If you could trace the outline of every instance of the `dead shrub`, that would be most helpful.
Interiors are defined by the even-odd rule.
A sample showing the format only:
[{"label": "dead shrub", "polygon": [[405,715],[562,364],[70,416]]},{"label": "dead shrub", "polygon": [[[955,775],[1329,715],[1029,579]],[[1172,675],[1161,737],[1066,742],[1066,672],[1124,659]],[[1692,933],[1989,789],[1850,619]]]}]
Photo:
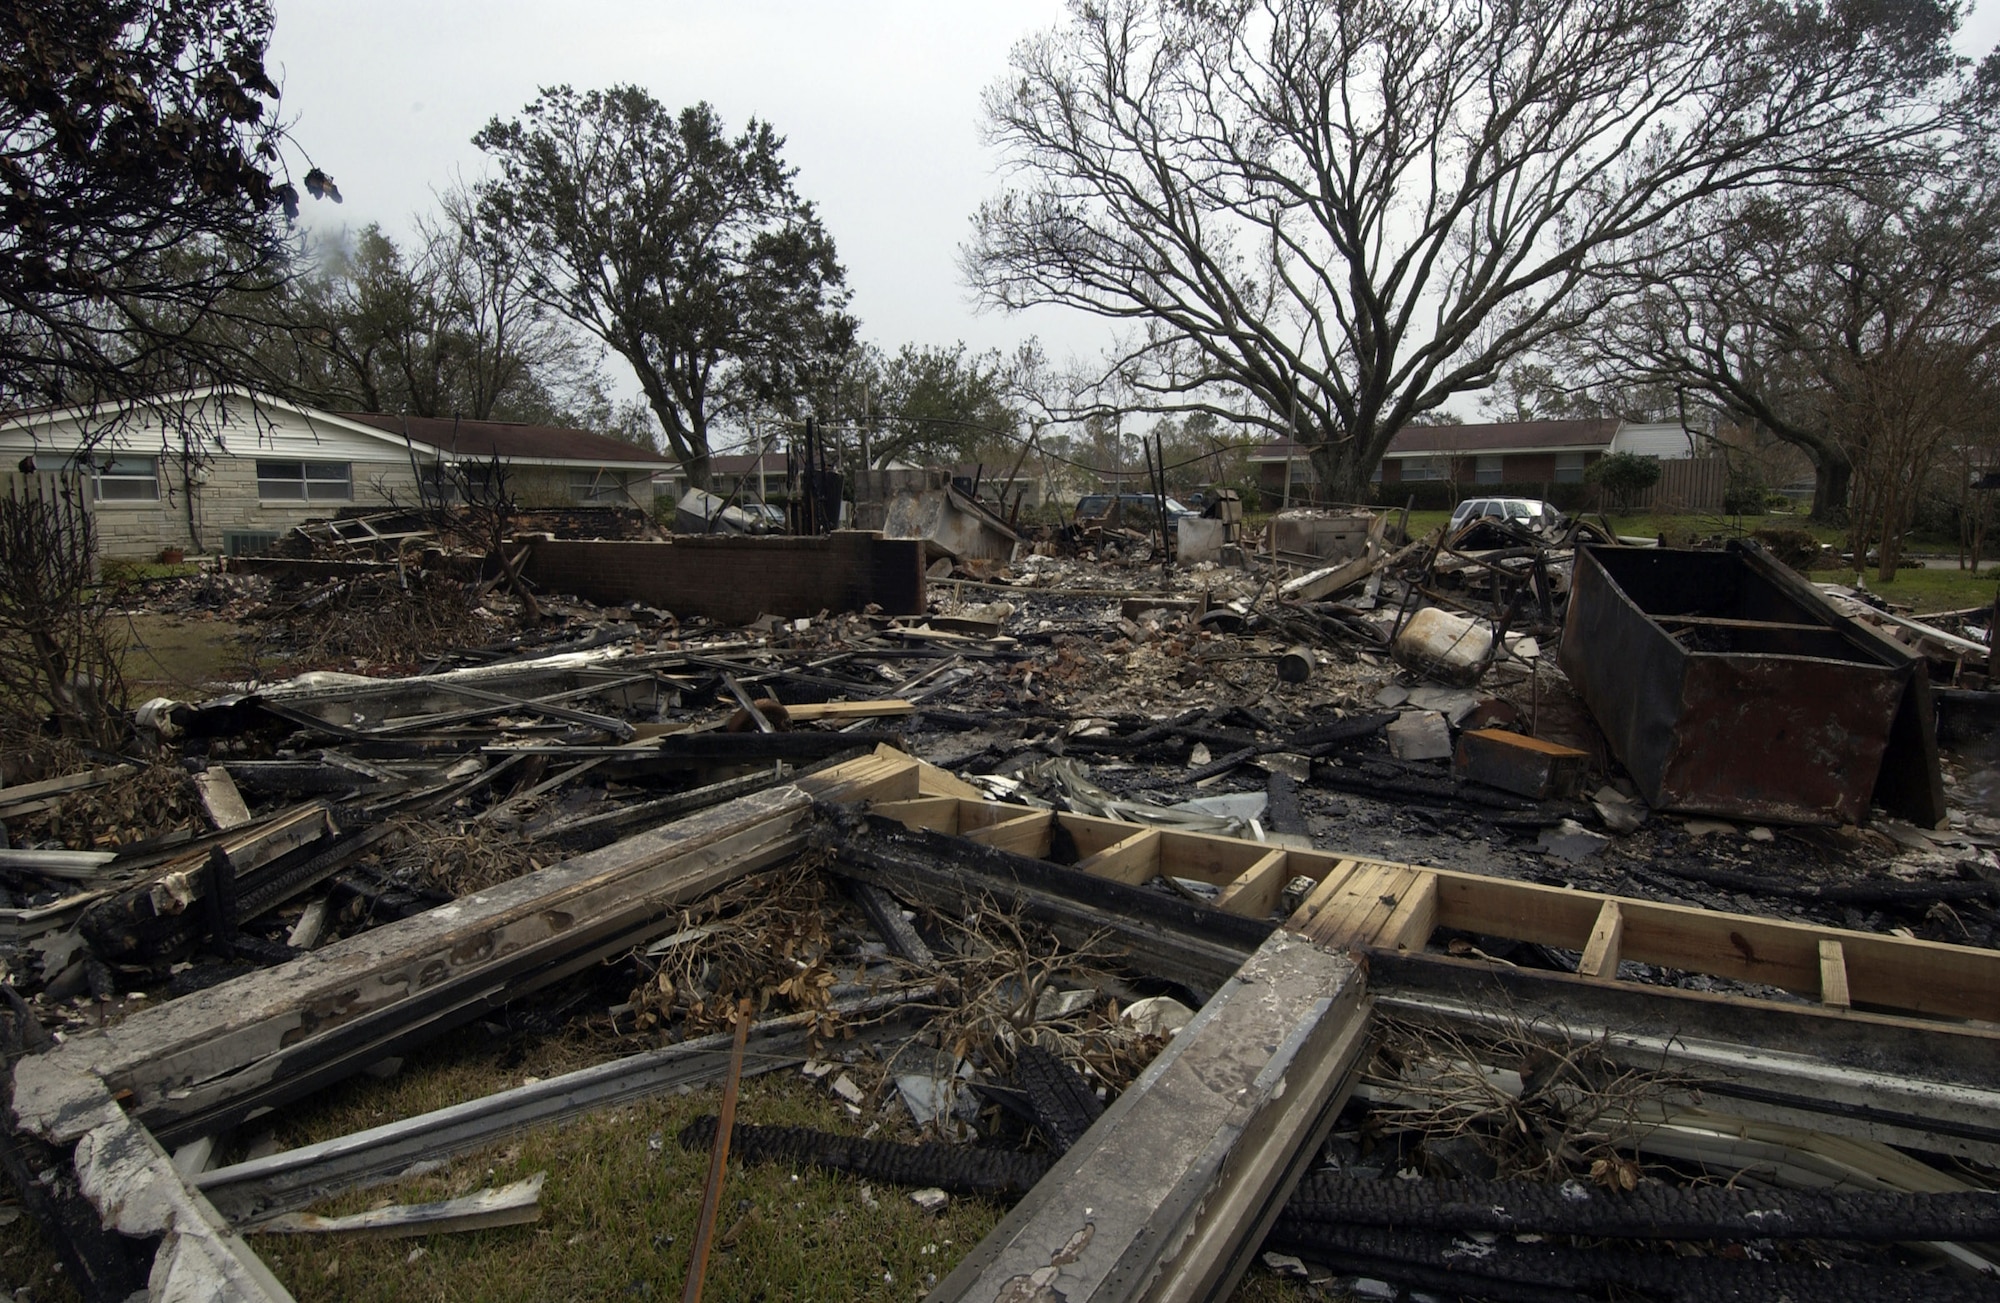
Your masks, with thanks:
[{"label": "dead shrub", "polygon": [[0,732],[11,745],[33,745],[33,739],[52,733],[103,749],[117,749],[127,738],[125,687],[120,670],[122,647],[104,594],[92,582],[97,536],[79,478],[26,479],[13,495],[0,496]]}]

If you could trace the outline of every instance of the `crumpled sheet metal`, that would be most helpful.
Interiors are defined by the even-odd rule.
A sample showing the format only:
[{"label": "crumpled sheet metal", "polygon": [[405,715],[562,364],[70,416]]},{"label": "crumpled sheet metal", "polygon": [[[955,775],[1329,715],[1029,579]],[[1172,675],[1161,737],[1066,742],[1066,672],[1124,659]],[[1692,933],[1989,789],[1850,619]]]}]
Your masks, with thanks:
[{"label": "crumpled sheet metal", "polygon": [[1768,577],[1744,553],[1581,548],[1560,653],[1561,664],[1648,801],[1656,809],[1802,824],[1858,823],[1866,818],[1914,665],[1895,661],[1823,603],[1811,605]]}]

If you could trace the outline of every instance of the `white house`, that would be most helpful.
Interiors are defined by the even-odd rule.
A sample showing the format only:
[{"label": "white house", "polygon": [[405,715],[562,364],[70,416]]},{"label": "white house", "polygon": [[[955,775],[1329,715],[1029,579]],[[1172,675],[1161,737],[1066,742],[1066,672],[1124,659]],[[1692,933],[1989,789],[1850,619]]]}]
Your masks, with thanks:
[{"label": "white house", "polygon": [[675,471],[674,463],[648,450],[588,431],[500,422],[321,411],[255,393],[204,389],[166,397],[113,417],[82,409],[27,411],[0,420],[0,481],[31,475],[72,474],[85,478],[103,555],[142,558],[172,547],[194,552],[244,552],[259,549],[296,524],[358,508],[408,506],[419,502],[418,480],[454,463],[503,464],[523,506],[590,504],[653,507],[653,477]]}]

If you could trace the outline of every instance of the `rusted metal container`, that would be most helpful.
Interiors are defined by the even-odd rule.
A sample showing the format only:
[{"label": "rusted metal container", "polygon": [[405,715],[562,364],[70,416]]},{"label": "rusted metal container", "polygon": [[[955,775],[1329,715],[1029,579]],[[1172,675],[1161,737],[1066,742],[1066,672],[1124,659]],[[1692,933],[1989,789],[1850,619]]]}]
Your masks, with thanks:
[{"label": "rusted metal container", "polygon": [[[1580,547],[1559,655],[1561,665],[1653,808],[1751,820],[1817,824],[1862,822],[1875,798],[1931,823],[1943,815],[1930,721],[1906,716],[1929,711],[1923,669],[1908,649],[1838,613],[1812,588],[1753,544],[1716,551]],[[1928,766],[1928,774],[1905,773],[1910,765]]]}]

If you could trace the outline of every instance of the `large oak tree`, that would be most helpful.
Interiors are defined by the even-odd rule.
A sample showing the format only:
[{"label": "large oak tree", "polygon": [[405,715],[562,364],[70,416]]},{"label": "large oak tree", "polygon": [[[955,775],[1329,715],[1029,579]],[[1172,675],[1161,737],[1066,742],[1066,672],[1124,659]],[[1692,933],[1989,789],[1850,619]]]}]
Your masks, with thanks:
[{"label": "large oak tree", "polygon": [[1321,482],[1357,499],[1396,431],[1461,393],[1490,385],[1506,363],[1585,321],[1606,302],[1600,258],[1640,232],[1686,221],[1703,199],[1785,181],[1844,178],[1925,134],[1935,117],[1936,85],[1958,75],[1948,45],[1961,8],[1948,0],[1821,4],[1797,0],[1309,0],[1074,0],[1068,24],[1017,47],[1011,75],[987,92],[987,130],[1012,171],[1012,185],[979,209],[963,264],[983,302],[1009,309],[1058,303],[1130,324],[1118,368],[1156,409],[1191,408],[1241,420],[1231,396],[1249,395],[1252,421],[1308,444]]},{"label": "large oak tree", "polygon": [[493,120],[474,139],[499,165],[499,177],[484,190],[482,216],[489,229],[519,247],[531,293],[599,338],[631,365],[675,455],[696,487],[708,484],[712,422],[731,398],[768,403],[807,388],[849,349],[855,331],[834,243],[781,158],[782,138],[756,119],[733,138],[706,102],[674,113],[637,86],[600,91],[546,90],[514,121]]}]

